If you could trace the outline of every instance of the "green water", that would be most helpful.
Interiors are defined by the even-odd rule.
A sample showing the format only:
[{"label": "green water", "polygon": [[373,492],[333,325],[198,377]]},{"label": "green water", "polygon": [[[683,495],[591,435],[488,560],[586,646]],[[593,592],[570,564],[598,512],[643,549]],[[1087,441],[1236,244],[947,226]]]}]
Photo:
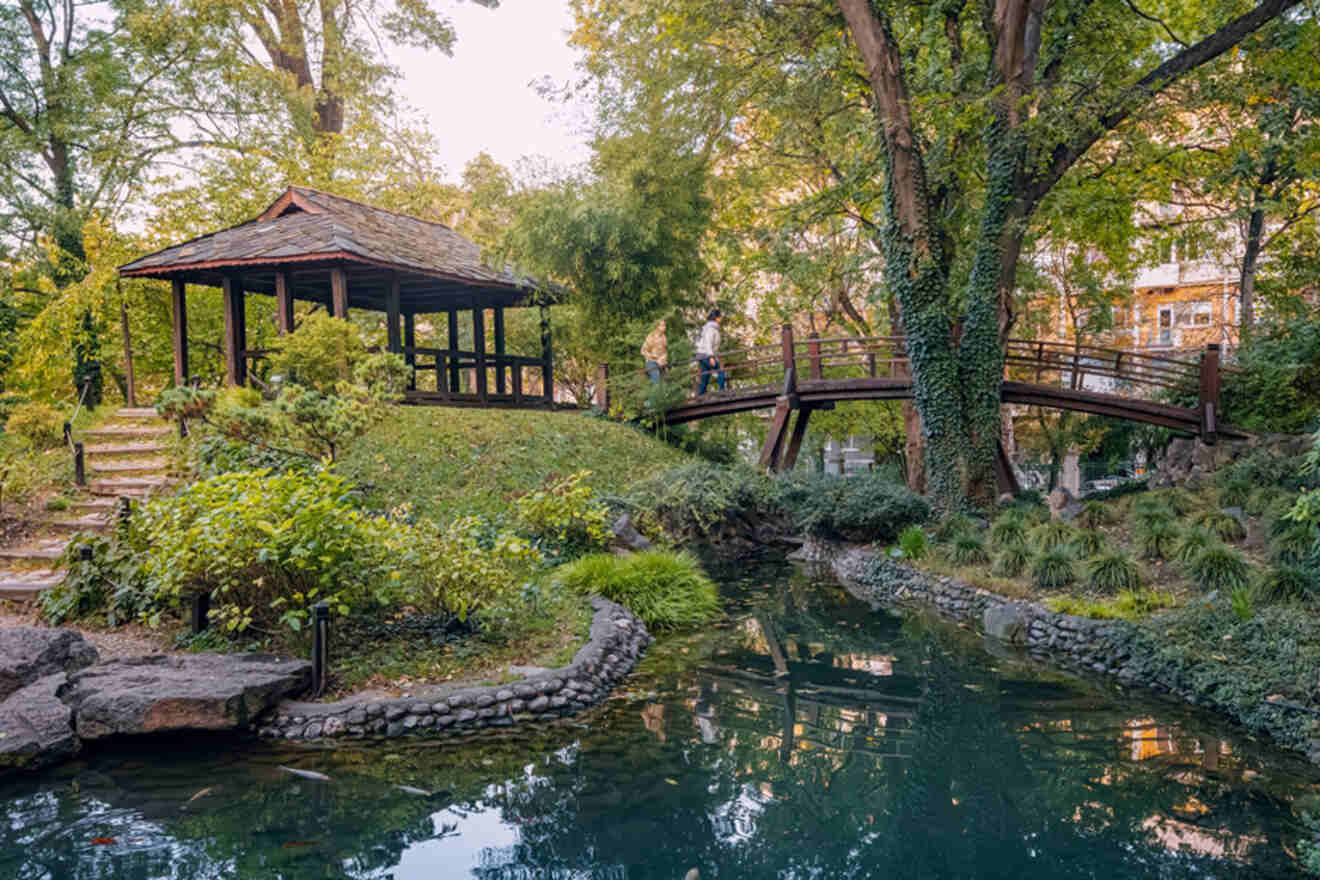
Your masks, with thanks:
[{"label": "green water", "polygon": [[[130,880],[156,878],[576,878],[681,880],[691,867],[710,878],[1248,878],[1302,876],[1295,860],[1303,805],[1320,804],[1320,773],[1291,756],[1259,746],[1211,719],[986,652],[978,640],[945,624],[872,612],[830,586],[769,565],[724,574],[732,612],[726,625],[656,645],[628,687],[580,724],[488,745],[381,746],[357,751],[281,751],[219,739],[121,748],[0,789],[0,878]],[[327,782],[289,774],[280,765],[325,773]]]}]

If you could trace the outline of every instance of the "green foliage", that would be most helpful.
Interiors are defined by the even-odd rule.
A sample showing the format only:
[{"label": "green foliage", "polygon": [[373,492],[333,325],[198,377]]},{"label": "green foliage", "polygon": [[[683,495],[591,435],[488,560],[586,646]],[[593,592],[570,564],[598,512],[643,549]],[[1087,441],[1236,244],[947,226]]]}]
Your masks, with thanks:
[{"label": "green foliage", "polygon": [[1001,549],[995,556],[992,568],[992,574],[1000,577],[1017,578],[1026,570],[1031,563],[1032,559],[1031,553],[1025,544],[1010,544]]},{"label": "green foliage", "polygon": [[904,558],[916,561],[925,557],[929,549],[926,533],[920,526],[913,525],[903,529],[898,538],[898,547]]},{"label": "green foliage", "polygon": [[[313,457],[336,461],[346,447],[365,433],[377,421],[385,417],[385,405],[369,398],[326,393],[294,385],[283,389],[275,401],[274,410],[281,418],[272,418],[268,424],[274,427],[273,441],[280,442],[284,438],[294,441]],[[268,442],[258,434],[257,443]]]},{"label": "green foliage", "polygon": [[1195,521],[1222,541],[1234,541],[1241,540],[1246,534],[1244,526],[1236,517],[1218,510],[1210,510],[1198,515]]},{"label": "green foliage", "polygon": [[332,393],[340,382],[350,382],[354,377],[354,368],[367,357],[366,346],[356,325],[347,320],[333,317],[323,311],[307,315],[295,331],[281,339],[280,350],[270,356],[270,365],[273,372],[283,377],[285,382],[295,383],[323,393]]},{"label": "green foliage", "polygon": [[1190,527],[1183,531],[1177,541],[1174,551],[1174,558],[1183,565],[1188,565],[1208,547],[1213,545],[1215,541],[1214,536],[1204,529],[1197,527]]},{"label": "green foliage", "polygon": [[1108,546],[1108,542],[1104,534],[1097,530],[1078,530],[1073,543],[1080,555],[1084,557],[1094,556],[1103,552]]},{"label": "green foliage", "polygon": [[433,611],[448,611],[464,622],[471,616],[507,605],[541,557],[535,547],[524,539],[505,533],[493,533],[488,524],[480,518],[470,516],[456,518],[441,533],[434,546],[423,548],[426,577],[414,581],[407,594],[414,603]]},{"label": "green foliage", "polygon": [[1286,497],[1286,493],[1274,487],[1259,487],[1251,491],[1243,507],[1246,514],[1253,517],[1262,517],[1279,498]]},{"label": "green foliage", "polygon": [[626,493],[625,501],[639,513],[639,521],[653,517],[667,535],[676,538],[697,538],[727,522],[769,511],[776,506],[771,499],[772,491],[769,479],[752,468],[744,466],[728,467],[702,462],[693,462],[656,473],[635,483]]},{"label": "green foliage", "polygon": [[1262,448],[1253,450],[1237,459],[1220,473],[1221,484],[1239,483],[1264,489],[1285,489],[1294,491],[1301,488],[1305,480],[1305,456],[1284,456],[1275,454],[1267,449]]},{"label": "green foliage", "polygon": [[974,532],[974,527],[970,518],[962,514],[954,514],[943,518],[937,524],[933,533],[936,541],[943,543],[951,541],[962,535]]},{"label": "green foliage", "polygon": [[594,490],[582,481],[589,476],[590,471],[581,471],[556,480],[536,490],[520,497],[515,502],[515,510],[518,518],[539,536],[549,540],[562,549],[561,555],[575,555],[604,548],[612,538],[607,509],[596,496]]},{"label": "green foliage", "polygon": [[171,386],[162,392],[155,403],[155,408],[162,417],[171,420],[202,418],[208,414],[216,404],[216,395],[215,391],[185,387]]},{"label": "green foliage", "polygon": [[1027,532],[1027,525],[1024,517],[1017,514],[1003,513],[993,522],[990,533],[990,540],[993,547],[1004,548],[1011,546],[1025,544]]},{"label": "green foliage", "polygon": [[[104,610],[107,623],[112,626],[132,620],[151,606],[143,564],[144,558],[130,543],[92,534],[83,533],[75,537],[66,549],[63,564],[67,572],[63,581],[41,593],[38,602],[42,617],[56,627]],[[81,552],[82,547],[91,547],[91,560],[82,560]]]},{"label": "green foliage", "polygon": [[1222,480],[1219,502],[1222,507],[1246,507],[1253,493],[1254,486],[1243,477]]},{"label": "green foliage", "polygon": [[18,405],[12,410],[4,427],[6,433],[14,437],[27,448],[40,451],[55,448],[63,442],[63,416],[50,404],[39,402],[31,402]]},{"label": "green foliage", "polygon": [[666,551],[650,550],[622,557],[605,554],[590,555],[555,570],[554,577],[568,588],[585,595],[597,594],[628,607],[652,629],[678,629],[707,623],[719,614],[720,604],[716,586],[704,573],[690,554]]},{"label": "green foliage", "polygon": [[365,356],[353,367],[353,380],[356,385],[366,390],[367,394],[375,399],[390,402],[402,401],[414,371],[409,367],[402,355],[386,352],[376,352]]},{"label": "green foliage", "polygon": [[1070,524],[1061,520],[1054,520],[1037,527],[1030,532],[1029,536],[1032,543],[1038,551],[1047,552],[1075,542],[1078,536],[1078,531]]},{"label": "green foliage", "polygon": [[1224,592],[1247,587],[1249,580],[1249,566],[1244,556],[1236,550],[1223,544],[1211,543],[1191,559],[1187,566],[1187,571],[1190,578],[1205,591],[1218,590]]},{"label": "green foliage", "polygon": [[1120,551],[1115,551],[1096,556],[1085,563],[1086,582],[1089,587],[1107,592],[1136,589],[1142,581],[1141,567],[1125,553]]},{"label": "green foliage", "polygon": [[930,508],[924,499],[882,473],[870,472],[849,476],[793,472],[775,481],[772,485],[777,504],[788,513],[796,530],[801,534],[854,541],[890,541],[908,526],[925,522],[930,514]]},{"label": "green foliage", "polygon": [[1180,535],[1179,530],[1169,522],[1158,522],[1136,534],[1142,556],[1147,559],[1156,560],[1166,560],[1171,558]]},{"label": "green foliage", "polygon": [[1032,561],[1031,572],[1032,584],[1039,589],[1060,589],[1076,581],[1076,570],[1073,556],[1066,544],[1060,544],[1037,555]]},{"label": "green foliage", "polygon": [[1272,558],[1278,563],[1287,564],[1297,564],[1312,554],[1317,545],[1317,528],[1307,523],[1285,520],[1286,527],[1271,538],[1269,545]]},{"label": "green foliage", "polygon": [[989,556],[981,539],[969,534],[961,534],[954,539],[948,550],[948,554],[950,561],[957,565],[963,566],[980,565],[989,562]]},{"label": "green foliage", "polygon": [[1262,570],[1252,582],[1252,591],[1254,600],[1262,604],[1297,602],[1314,602],[1320,589],[1316,572],[1312,569],[1296,565],[1280,564]]},{"label": "green foliage", "polygon": [[1254,615],[1252,591],[1246,586],[1234,586],[1230,594],[1230,605],[1234,614],[1239,621],[1248,622]]},{"label": "green foliage", "polygon": [[1177,606],[1173,595],[1146,588],[1122,589],[1114,598],[1099,600],[1067,596],[1056,596],[1046,599],[1046,605],[1054,612],[1096,619],[1116,619],[1136,621],[1147,617],[1156,611]]},{"label": "green foliage", "polygon": [[1102,502],[1094,500],[1087,500],[1077,518],[1078,525],[1086,529],[1095,529],[1113,522],[1115,517],[1110,508]]},{"label": "green foliage", "polygon": [[1225,420],[1252,430],[1294,433],[1313,429],[1320,409],[1320,321],[1309,315],[1299,319],[1265,323],[1257,327],[1238,349],[1238,366],[1240,370],[1222,391]]},{"label": "green foliage", "polygon": [[1134,507],[1130,512],[1129,517],[1135,530],[1143,532],[1148,531],[1157,526],[1169,526],[1174,522],[1175,516],[1171,509],[1162,505],[1150,506]]},{"label": "green foliage", "polygon": [[193,450],[193,462],[199,477],[206,478],[229,472],[264,470],[273,473],[282,473],[292,470],[308,471],[320,465],[304,455],[290,453],[234,440],[222,435],[208,433],[199,437]]},{"label": "green foliage", "polygon": [[193,483],[175,495],[145,503],[133,519],[131,541],[135,550],[144,555],[142,570],[150,584],[155,620],[162,608],[179,604],[188,593],[199,590],[210,591],[216,618],[228,632],[242,631],[252,626],[268,633],[284,627],[297,632],[306,620],[310,604],[324,598],[336,614],[346,614],[353,605],[386,601],[399,594],[401,586],[428,581],[421,554],[422,544],[414,530],[386,518],[365,515],[355,506],[346,480],[326,470],[275,475],[263,471],[230,473]]}]

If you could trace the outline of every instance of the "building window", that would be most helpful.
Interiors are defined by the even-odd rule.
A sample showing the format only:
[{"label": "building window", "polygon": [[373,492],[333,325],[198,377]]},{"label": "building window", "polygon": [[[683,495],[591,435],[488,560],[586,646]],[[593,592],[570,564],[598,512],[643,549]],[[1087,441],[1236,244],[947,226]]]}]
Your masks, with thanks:
[{"label": "building window", "polygon": [[1166,346],[1172,344],[1172,333],[1173,313],[1172,308],[1166,307],[1159,308],[1159,345]]}]

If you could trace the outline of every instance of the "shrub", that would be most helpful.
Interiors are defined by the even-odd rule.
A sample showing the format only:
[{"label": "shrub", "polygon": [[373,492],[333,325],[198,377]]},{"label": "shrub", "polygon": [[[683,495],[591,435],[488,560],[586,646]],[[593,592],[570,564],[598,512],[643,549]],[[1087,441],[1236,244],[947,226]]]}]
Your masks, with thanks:
[{"label": "shrub", "polygon": [[983,564],[989,561],[989,557],[981,540],[973,535],[961,534],[954,539],[948,552],[950,561],[957,565],[966,566]]},{"label": "shrub", "polygon": [[1031,554],[1025,545],[1009,545],[1003,549],[996,555],[992,569],[992,574],[1002,577],[1015,578],[1020,576],[1027,568],[1031,561]]},{"label": "shrub", "polygon": [[1139,586],[1142,579],[1141,568],[1125,553],[1116,551],[1099,555],[1085,563],[1087,584],[1094,589],[1110,592],[1134,589]]},{"label": "shrub", "polygon": [[1159,522],[1139,533],[1137,537],[1140,545],[1142,556],[1147,559],[1160,560],[1166,560],[1170,558],[1180,534],[1177,528],[1168,522]]},{"label": "shrub", "polygon": [[562,552],[556,555],[578,554],[604,548],[613,537],[608,524],[608,513],[591,488],[582,482],[591,472],[583,470],[569,476],[554,480],[541,488],[517,499],[515,505],[517,516],[536,534],[553,542]]},{"label": "shrub", "polygon": [[1185,530],[1178,539],[1174,551],[1174,558],[1182,564],[1187,565],[1194,561],[1205,549],[1214,543],[1213,535],[1201,528],[1193,527]]},{"label": "shrub", "polygon": [[282,338],[280,351],[270,357],[272,371],[286,380],[325,393],[333,392],[337,383],[349,381],[353,378],[355,366],[366,357],[366,347],[356,326],[349,321],[320,312],[305,317],[296,331]]},{"label": "shrub", "polygon": [[1246,507],[1253,492],[1253,485],[1242,477],[1233,476],[1222,480],[1219,502],[1222,507]]},{"label": "shrub", "polygon": [[1077,530],[1068,523],[1060,520],[1055,520],[1037,527],[1030,532],[1030,538],[1037,550],[1047,552],[1071,543],[1077,538]]},{"label": "shrub", "polygon": [[1241,522],[1235,517],[1219,510],[1210,510],[1199,515],[1196,520],[1200,525],[1209,531],[1222,541],[1236,541],[1245,537],[1245,529]]},{"label": "shrub", "polygon": [[1252,587],[1253,598],[1262,604],[1308,601],[1315,599],[1317,588],[1317,579],[1314,572],[1300,566],[1283,564],[1271,567],[1261,572],[1253,582]]},{"label": "shrub", "polygon": [[1075,564],[1071,553],[1067,550],[1066,545],[1059,545],[1042,553],[1034,559],[1031,570],[1032,582],[1039,589],[1058,589],[1073,583],[1076,579]]},{"label": "shrub", "polygon": [[1011,514],[1006,512],[1000,515],[992,525],[990,533],[990,541],[993,546],[1000,548],[1025,544],[1027,531],[1027,525],[1023,516],[1019,514]]},{"label": "shrub", "polygon": [[898,539],[898,546],[904,557],[916,561],[924,557],[928,551],[928,545],[926,533],[920,526],[913,525],[908,527],[901,532]]},{"label": "shrub", "polygon": [[1194,557],[1188,565],[1188,574],[1195,583],[1206,591],[1216,590],[1227,592],[1248,586],[1249,574],[1248,564],[1241,553],[1223,544],[1211,544]]},{"label": "shrub", "polygon": [[1111,523],[1114,519],[1112,511],[1102,502],[1091,500],[1085,503],[1077,518],[1078,524],[1087,529],[1096,529],[1103,525]]},{"label": "shrub", "polygon": [[1317,528],[1307,523],[1284,520],[1285,527],[1271,538],[1269,545],[1272,557],[1276,562],[1287,564],[1298,564],[1312,553],[1317,543]]},{"label": "shrub", "polygon": [[268,633],[279,627],[299,631],[312,601],[325,598],[336,613],[345,614],[353,604],[370,601],[386,602],[403,585],[427,581],[426,567],[419,551],[424,543],[413,530],[383,517],[367,516],[353,506],[347,482],[327,470],[274,475],[264,471],[230,473],[196,482],[175,495],[144,504],[132,521],[131,541],[144,556],[143,570],[150,583],[155,620],[164,607],[178,603],[186,593],[196,590],[210,591],[216,616],[228,631],[241,631],[253,625]]},{"label": "shrub", "polygon": [[778,503],[791,517],[794,527],[801,534],[855,541],[890,541],[908,526],[925,522],[930,517],[930,507],[922,497],[882,473],[861,473],[850,476],[795,472],[779,479],[773,485]]},{"label": "shrub", "polygon": [[973,532],[974,527],[970,518],[962,514],[954,514],[941,520],[934,529],[934,538],[940,542],[950,542],[959,536]]},{"label": "shrub", "polygon": [[306,471],[318,468],[319,464],[306,456],[266,447],[257,446],[212,433],[206,433],[196,444],[193,451],[193,463],[200,477],[205,478],[227,473],[242,471],[266,470],[272,473],[283,473],[294,470]]},{"label": "shrub", "polygon": [[1252,593],[1246,586],[1237,586],[1232,589],[1230,596],[1231,609],[1238,620],[1244,622],[1251,620],[1254,615]]},{"label": "shrub", "polygon": [[26,447],[36,450],[44,450],[56,448],[63,442],[63,417],[52,405],[40,402],[30,402],[17,405],[10,414],[5,426],[5,431]]},{"label": "shrub", "polygon": [[1261,487],[1252,490],[1246,502],[1243,506],[1245,513],[1250,516],[1257,517],[1263,516],[1276,501],[1287,494],[1282,490],[1272,487]]},{"label": "shrub", "polygon": [[1096,530],[1079,530],[1073,542],[1080,554],[1085,557],[1095,556],[1103,552],[1109,544],[1103,533]]},{"label": "shrub", "polygon": [[1059,596],[1047,598],[1046,605],[1055,612],[1097,619],[1112,619],[1139,620],[1158,610],[1175,606],[1175,599],[1169,594],[1143,588],[1122,590],[1112,599],[1096,601],[1070,596]]},{"label": "shrub", "polygon": [[281,425],[290,440],[302,446],[310,455],[335,461],[348,445],[367,431],[383,413],[372,406],[372,401],[307,389],[295,385],[283,389],[275,403],[275,410],[283,417]]},{"label": "shrub", "polygon": [[1175,517],[1173,511],[1167,507],[1161,505],[1148,507],[1134,507],[1129,516],[1136,531],[1147,531],[1158,525],[1172,525]]},{"label": "shrub", "polygon": [[413,372],[402,355],[385,352],[377,352],[367,356],[353,368],[353,381],[375,399],[390,402],[397,402],[403,399]]},{"label": "shrub", "polygon": [[597,594],[627,606],[652,629],[671,629],[700,625],[718,616],[720,605],[717,589],[692,556],[678,552],[649,550],[623,557],[606,554],[592,554],[555,570],[554,577],[566,587],[582,594]]},{"label": "shrub", "polygon": [[448,611],[464,621],[472,616],[507,604],[530,573],[532,564],[540,561],[540,555],[528,541],[492,529],[482,518],[469,516],[456,519],[443,530],[434,546],[426,550],[424,576],[415,581],[408,593],[409,599],[433,612]]},{"label": "shrub", "polygon": [[653,518],[666,533],[677,539],[695,539],[731,520],[747,517],[760,519],[774,512],[769,479],[752,468],[744,466],[727,467],[704,462],[696,462],[671,468],[635,483],[627,492],[623,503],[639,511],[639,519]]},{"label": "shrub", "polygon": [[176,421],[182,419],[194,419],[206,417],[216,405],[216,395],[214,391],[175,386],[165,389],[155,402],[155,410],[164,418]]},{"label": "shrub", "polygon": [[[112,626],[134,619],[150,605],[143,567],[144,558],[129,543],[102,536],[85,533],[75,537],[66,549],[63,562],[67,575],[59,584],[42,592],[39,599],[40,612],[44,619],[55,626],[105,610],[107,623]],[[80,553],[83,547],[92,548],[91,560],[83,560]]]}]

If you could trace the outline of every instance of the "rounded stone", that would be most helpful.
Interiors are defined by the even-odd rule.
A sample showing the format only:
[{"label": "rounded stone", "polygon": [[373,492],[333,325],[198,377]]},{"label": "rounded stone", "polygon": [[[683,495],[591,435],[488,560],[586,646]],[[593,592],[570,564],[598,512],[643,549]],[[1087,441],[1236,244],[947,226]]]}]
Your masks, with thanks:
[{"label": "rounded stone", "polygon": [[494,704],[496,698],[488,694],[481,694],[476,698],[475,705],[480,709],[486,708]]},{"label": "rounded stone", "polygon": [[385,715],[387,721],[397,721],[407,714],[407,707],[396,704],[389,707]]},{"label": "rounded stone", "polygon": [[416,715],[409,715],[403,719],[402,724],[404,728],[410,730],[414,728],[419,724],[420,718]]},{"label": "rounded stone", "polygon": [[303,732],[303,737],[307,739],[315,739],[321,736],[323,726],[321,721],[309,723]]},{"label": "rounded stone", "polygon": [[436,715],[446,715],[450,712],[450,707],[448,703],[442,701],[432,704],[431,709]]},{"label": "rounded stone", "polygon": [[457,721],[454,715],[448,714],[437,716],[435,723],[436,727],[443,728],[448,727]]},{"label": "rounded stone", "polygon": [[323,734],[327,736],[337,736],[343,733],[346,725],[344,719],[337,716],[333,716],[326,719],[323,725]]},{"label": "rounded stone", "polygon": [[424,715],[430,712],[432,707],[427,703],[420,702],[410,705],[410,713],[417,715]]},{"label": "rounded stone", "polygon": [[532,712],[539,713],[546,711],[550,704],[549,698],[545,696],[540,696],[530,702],[527,708]]},{"label": "rounded stone", "polygon": [[506,689],[502,689],[496,693],[495,698],[497,701],[506,702],[513,699],[515,695],[512,690]]},{"label": "rounded stone", "polygon": [[460,723],[467,723],[477,719],[477,714],[475,711],[468,709],[464,709],[457,714],[457,721]]}]

